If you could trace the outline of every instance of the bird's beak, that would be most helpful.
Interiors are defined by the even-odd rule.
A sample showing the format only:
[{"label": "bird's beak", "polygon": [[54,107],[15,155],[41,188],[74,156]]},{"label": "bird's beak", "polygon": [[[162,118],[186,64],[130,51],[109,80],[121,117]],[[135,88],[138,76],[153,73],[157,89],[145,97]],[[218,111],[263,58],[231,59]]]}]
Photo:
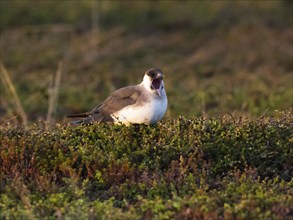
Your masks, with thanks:
[{"label": "bird's beak", "polygon": [[152,87],[155,91],[158,96],[161,97],[161,90],[163,86],[163,75],[161,74],[159,75],[158,76],[158,77],[152,81]]},{"label": "bird's beak", "polygon": [[155,90],[159,97],[161,97],[161,85],[159,89],[155,89]]}]

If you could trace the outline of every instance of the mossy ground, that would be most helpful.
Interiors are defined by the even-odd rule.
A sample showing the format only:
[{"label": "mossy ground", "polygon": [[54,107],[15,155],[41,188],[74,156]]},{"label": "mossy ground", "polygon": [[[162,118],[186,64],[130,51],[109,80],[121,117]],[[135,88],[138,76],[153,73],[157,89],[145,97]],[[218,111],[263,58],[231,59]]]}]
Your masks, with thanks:
[{"label": "mossy ground", "polygon": [[172,120],[168,120],[152,126],[134,125],[128,127],[117,125],[113,126],[104,124],[74,127],[63,125],[57,125],[49,129],[32,128],[27,130],[6,124],[0,127],[1,147],[0,151],[1,175],[1,184],[0,211],[2,219],[35,218],[50,219],[54,218],[77,219],[93,218],[102,219],[214,219],[280,219],[292,217],[293,212],[292,179],[293,170],[292,149],[292,112],[291,110],[275,118],[256,118],[252,119],[227,116],[219,118],[186,118],[182,117]]}]

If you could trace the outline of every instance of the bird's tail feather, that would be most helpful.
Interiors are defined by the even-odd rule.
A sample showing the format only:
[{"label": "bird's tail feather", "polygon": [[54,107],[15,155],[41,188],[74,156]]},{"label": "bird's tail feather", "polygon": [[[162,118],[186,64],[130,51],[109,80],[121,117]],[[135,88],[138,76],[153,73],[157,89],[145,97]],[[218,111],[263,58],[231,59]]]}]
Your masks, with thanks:
[{"label": "bird's tail feather", "polygon": [[66,115],[66,117],[71,118],[77,118],[75,117],[83,118],[88,117],[88,114],[86,113],[82,113],[78,114]]},{"label": "bird's tail feather", "polygon": [[77,121],[73,121],[68,124],[72,125],[79,125],[84,123],[84,120],[75,120]]},{"label": "bird's tail feather", "polygon": [[95,120],[91,117],[90,116],[85,118],[84,118],[70,122],[69,124],[72,125],[88,125],[93,124]]}]

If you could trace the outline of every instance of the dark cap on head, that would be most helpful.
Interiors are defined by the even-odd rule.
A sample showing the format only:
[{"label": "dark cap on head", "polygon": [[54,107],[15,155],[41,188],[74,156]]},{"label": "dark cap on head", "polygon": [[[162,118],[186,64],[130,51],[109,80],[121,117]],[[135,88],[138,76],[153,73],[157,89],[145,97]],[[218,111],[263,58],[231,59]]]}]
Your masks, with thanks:
[{"label": "dark cap on head", "polygon": [[151,77],[152,78],[162,77],[163,75],[162,71],[158,68],[152,68],[148,70],[147,70],[145,74]]}]

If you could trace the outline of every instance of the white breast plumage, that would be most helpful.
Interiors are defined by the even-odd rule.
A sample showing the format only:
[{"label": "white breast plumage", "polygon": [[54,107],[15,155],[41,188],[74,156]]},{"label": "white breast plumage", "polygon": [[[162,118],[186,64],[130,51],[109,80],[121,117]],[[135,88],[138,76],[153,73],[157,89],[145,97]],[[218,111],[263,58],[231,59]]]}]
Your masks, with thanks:
[{"label": "white breast plumage", "polygon": [[153,124],[162,119],[167,109],[167,99],[165,91],[164,91],[161,97],[162,98],[155,98],[155,97],[149,100],[150,101],[142,104],[144,105],[132,105],[128,106],[113,114],[110,116],[114,119],[114,123],[118,124],[120,123],[128,125],[132,123],[143,124]]}]

